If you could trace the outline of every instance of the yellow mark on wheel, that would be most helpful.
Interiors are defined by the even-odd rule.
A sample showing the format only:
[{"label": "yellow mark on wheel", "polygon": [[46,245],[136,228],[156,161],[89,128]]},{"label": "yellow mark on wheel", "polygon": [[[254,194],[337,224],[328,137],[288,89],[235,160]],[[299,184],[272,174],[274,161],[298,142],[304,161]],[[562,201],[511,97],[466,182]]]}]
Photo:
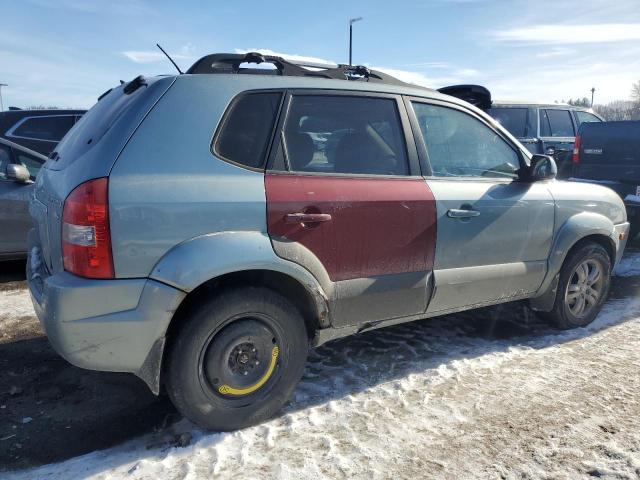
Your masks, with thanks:
[{"label": "yellow mark on wheel", "polygon": [[243,388],[235,388],[228,385],[221,385],[218,389],[219,393],[227,395],[245,395],[253,392],[257,390],[265,384],[272,374],[275,368],[279,351],[278,347],[276,346],[272,348],[271,360],[268,369],[262,377],[253,385]]}]

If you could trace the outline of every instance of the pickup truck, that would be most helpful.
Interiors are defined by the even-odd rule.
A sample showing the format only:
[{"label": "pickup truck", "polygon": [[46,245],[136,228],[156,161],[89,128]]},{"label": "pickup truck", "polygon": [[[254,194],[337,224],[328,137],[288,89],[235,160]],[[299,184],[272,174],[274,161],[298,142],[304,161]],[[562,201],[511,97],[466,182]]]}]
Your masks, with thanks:
[{"label": "pickup truck", "polygon": [[624,201],[631,226],[631,237],[636,236],[640,231],[640,121],[613,121],[598,123],[583,123],[580,128],[576,140],[572,160],[573,167],[571,180],[602,184],[616,191]]}]

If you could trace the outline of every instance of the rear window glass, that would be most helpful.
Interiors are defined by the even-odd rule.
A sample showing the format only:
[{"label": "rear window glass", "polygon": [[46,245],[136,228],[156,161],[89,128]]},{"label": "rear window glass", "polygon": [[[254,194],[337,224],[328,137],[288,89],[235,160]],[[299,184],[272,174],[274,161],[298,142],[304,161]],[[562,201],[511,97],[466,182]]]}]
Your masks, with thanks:
[{"label": "rear window glass", "polygon": [[38,140],[43,140],[55,142],[59,142],[74,124],[76,118],[72,115],[51,115],[53,116],[32,117],[25,120],[12,132],[10,136],[20,137]]},{"label": "rear window glass", "polygon": [[215,149],[218,155],[232,162],[253,168],[264,167],[267,150],[273,129],[282,93],[276,92],[247,94],[235,101],[224,119],[222,128],[219,134]]},{"label": "rear window glass", "polygon": [[571,137],[575,136],[573,124],[569,110],[547,109],[540,109],[540,135],[543,137]]},{"label": "rear window glass", "polygon": [[593,122],[601,122],[602,120],[595,115],[591,113],[583,111],[575,111],[575,113],[577,120],[578,125],[581,125],[582,123]]},{"label": "rear window glass", "polygon": [[[86,113],[75,120],[75,124],[64,138],[56,147],[56,151],[60,153],[60,158],[66,162],[78,158],[94,147],[115,122],[131,105],[135,97],[145,89],[141,88],[128,95],[124,94],[121,88],[115,88],[102,98]],[[62,168],[63,163],[58,161],[55,168]]]},{"label": "rear window glass", "polygon": [[521,138],[527,136],[527,116],[528,108],[491,108],[488,112],[491,116],[514,136]]}]

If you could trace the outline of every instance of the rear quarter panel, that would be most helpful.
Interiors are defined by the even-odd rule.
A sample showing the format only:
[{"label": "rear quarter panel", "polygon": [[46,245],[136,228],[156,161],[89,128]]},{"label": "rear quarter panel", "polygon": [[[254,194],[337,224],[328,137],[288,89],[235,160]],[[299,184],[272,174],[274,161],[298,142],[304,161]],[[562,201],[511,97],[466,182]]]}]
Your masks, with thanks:
[{"label": "rear quarter panel", "polygon": [[184,241],[203,235],[226,231],[252,231],[266,233],[266,209],[263,174],[241,168],[218,159],[210,151],[212,138],[218,123],[231,98],[242,89],[240,82],[214,82],[208,75],[179,77],[138,129],[120,156],[111,172],[109,183],[110,220],[115,273],[119,278],[148,276],[157,262],[171,249]]}]

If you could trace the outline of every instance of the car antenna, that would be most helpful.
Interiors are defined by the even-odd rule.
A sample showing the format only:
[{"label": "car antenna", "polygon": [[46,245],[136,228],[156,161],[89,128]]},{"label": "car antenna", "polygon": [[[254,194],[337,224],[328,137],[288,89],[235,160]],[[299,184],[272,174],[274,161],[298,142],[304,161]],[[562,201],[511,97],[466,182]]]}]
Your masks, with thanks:
[{"label": "car antenna", "polygon": [[183,73],[176,63],[164,49],[157,43],[157,46],[162,52],[171,62],[180,74],[184,74]]}]

